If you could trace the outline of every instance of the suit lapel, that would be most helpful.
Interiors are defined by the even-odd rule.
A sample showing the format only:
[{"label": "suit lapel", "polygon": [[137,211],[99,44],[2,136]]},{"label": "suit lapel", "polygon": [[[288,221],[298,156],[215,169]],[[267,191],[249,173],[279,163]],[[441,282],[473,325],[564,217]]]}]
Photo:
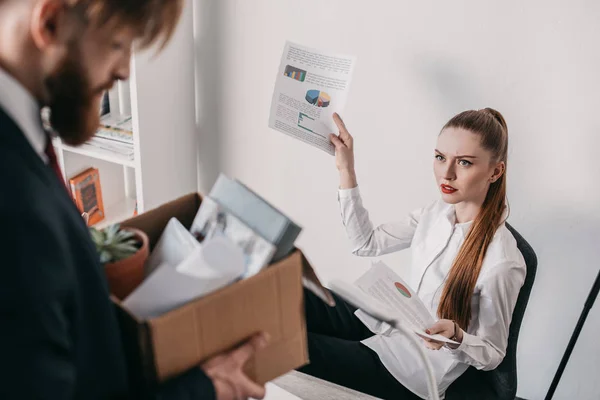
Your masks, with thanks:
[{"label": "suit lapel", "polygon": [[11,118],[0,107],[0,125],[1,131],[0,140],[17,151],[30,169],[43,180],[46,185],[51,185],[52,181],[52,175],[48,172],[52,172],[42,160],[32,147],[21,130]]},{"label": "suit lapel", "polygon": [[90,259],[95,261],[86,265],[80,265],[81,268],[94,267],[95,273],[103,284],[106,290],[108,288],[95,246],[90,237],[89,230],[72,199],[62,182],[60,182],[54,171],[47,165],[42,160],[29,143],[20,129],[8,115],[0,107],[0,146],[6,146],[19,153],[20,157],[23,161],[23,165],[35,174],[46,188],[48,195],[52,197],[44,200],[48,202],[56,202],[57,211],[65,214],[65,225],[71,229],[75,229],[80,239],[76,245],[79,250],[87,252]]},{"label": "suit lapel", "polygon": [[58,178],[52,169],[46,165],[32,147],[20,129],[12,119],[0,108],[0,143],[10,147],[20,154],[21,158],[26,166],[28,168],[39,177],[48,190],[63,207],[64,209],[69,210],[69,214],[75,216],[80,228],[85,228],[83,232],[87,235],[87,227],[69,194],[65,189],[64,185]]}]

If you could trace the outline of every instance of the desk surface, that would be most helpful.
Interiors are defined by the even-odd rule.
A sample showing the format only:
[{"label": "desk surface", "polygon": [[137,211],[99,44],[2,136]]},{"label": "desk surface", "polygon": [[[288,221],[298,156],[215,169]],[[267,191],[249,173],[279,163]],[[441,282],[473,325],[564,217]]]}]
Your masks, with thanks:
[{"label": "desk surface", "polygon": [[276,385],[272,383],[266,383],[266,396],[264,400],[303,400],[298,397],[288,392]]}]

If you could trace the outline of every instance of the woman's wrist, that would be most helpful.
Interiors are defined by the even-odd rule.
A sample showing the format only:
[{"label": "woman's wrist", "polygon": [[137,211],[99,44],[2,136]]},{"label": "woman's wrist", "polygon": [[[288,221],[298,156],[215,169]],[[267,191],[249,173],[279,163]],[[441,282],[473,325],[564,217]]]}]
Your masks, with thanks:
[{"label": "woman's wrist", "polygon": [[445,345],[451,349],[457,349],[460,345],[462,343],[463,337],[463,331],[458,325],[456,322],[452,321],[454,324],[454,333],[452,337],[450,339],[458,343],[459,344],[454,344],[448,343]]},{"label": "woman's wrist", "polygon": [[357,180],[356,175],[354,169],[343,169],[339,171],[340,173],[340,188],[343,189],[349,189],[353,188],[357,186]]},{"label": "woman's wrist", "polygon": [[463,336],[464,332],[461,328],[457,326],[458,330],[456,337],[456,341],[460,343],[462,343],[464,335]]}]

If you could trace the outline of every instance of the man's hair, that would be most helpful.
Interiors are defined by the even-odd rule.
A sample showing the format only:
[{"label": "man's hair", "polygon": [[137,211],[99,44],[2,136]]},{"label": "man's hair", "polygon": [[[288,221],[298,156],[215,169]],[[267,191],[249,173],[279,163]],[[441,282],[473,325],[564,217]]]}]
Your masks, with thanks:
[{"label": "man's hair", "polygon": [[176,28],[183,6],[183,0],[65,0],[66,4],[85,18],[87,23],[98,26],[102,26],[106,24],[115,24],[116,27],[127,26],[134,28],[139,38],[139,47],[145,48],[157,43],[162,47],[166,45]]}]

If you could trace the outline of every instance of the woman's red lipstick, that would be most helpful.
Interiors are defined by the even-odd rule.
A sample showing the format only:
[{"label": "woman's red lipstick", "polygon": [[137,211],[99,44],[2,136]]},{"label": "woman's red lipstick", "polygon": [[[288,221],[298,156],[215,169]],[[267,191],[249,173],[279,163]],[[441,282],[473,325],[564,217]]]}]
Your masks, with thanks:
[{"label": "woman's red lipstick", "polygon": [[451,194],[457,191],[457,189],[456,189],[451,186],[442,184],[441,186],[440,186],[443,193],[447,194]]}]

